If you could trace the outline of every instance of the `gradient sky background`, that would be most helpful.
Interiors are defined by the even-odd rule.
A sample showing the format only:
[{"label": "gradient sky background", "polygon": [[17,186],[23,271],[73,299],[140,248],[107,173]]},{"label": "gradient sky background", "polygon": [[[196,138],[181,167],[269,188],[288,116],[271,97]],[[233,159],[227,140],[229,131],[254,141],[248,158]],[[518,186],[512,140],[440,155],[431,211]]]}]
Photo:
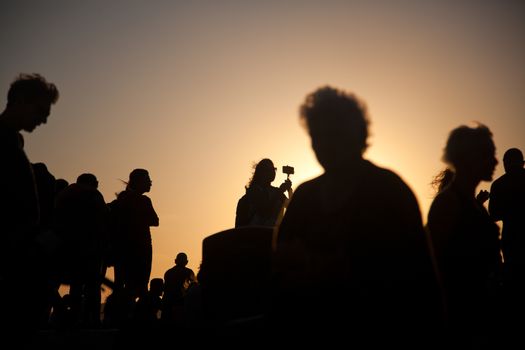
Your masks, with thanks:
[{"label": "gradient sky background", "polygon": [[[411,186],[419,200],[424,221],[433,195],[430,180],[442,168],[441,153],[450,129],[477,120],[492,128],[500,162],[494,176],[503,175],[502,154],[510,147],[525,149],[525,2],[519,0],[469,1],[234,1],[57,1],[1,0],[0,5],[0,41],[2,45],[0,88],[5,104],[8,86],[19,72],[38,72],[57,85],[61,95],[47,123],[26,136],[26,152],[32,162],[44,162],[55,176],[72,182],[83,172],[95,173],[107,203],[115,198],[132,168],[148,168],[154,184],[149,195],[160,218],[160,227],[152,229],[154,256],[152,277],[162,277],[179,251],[185,251],[195,272],[200,264],[202,238],[234,226],[236,203],[250,177],[253,163],[265,157],[271,158],[279,169],[274,186],[286,179],[280,170],[284,164],[294,166],[293,186],[322,173],[298,119],[298,109],[306,94],[326,83],[353,92],[365,101],[371,121],[367,158],[398,173]],[[479,188],[488,189],[491,183],[483,183]]]}]

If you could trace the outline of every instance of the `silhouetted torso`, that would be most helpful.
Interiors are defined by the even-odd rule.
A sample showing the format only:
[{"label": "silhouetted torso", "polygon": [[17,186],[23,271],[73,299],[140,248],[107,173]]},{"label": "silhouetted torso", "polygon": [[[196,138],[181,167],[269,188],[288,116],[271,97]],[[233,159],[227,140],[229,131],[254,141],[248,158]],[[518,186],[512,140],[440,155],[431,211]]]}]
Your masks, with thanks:
[{"label": "silhouetted torso", "polygon": [[503,321],[507,330],[511,329],[515,338],[509,340],[510,344],[521,340],[522,329],[525,325],[525,321],[522,316],[525,311],[525,169],[519,169],[515,172],[506,173],[492,183],[489,205],[489,210],[492,218],[497,221],[502,220],[501,246],[504,259],[504,276],[503,280],[505,293],[503,297],[504,313]]},{"label": "silhouetted torso", "polygon": [[[514,174],[505,174],[495,180],[491,186],[489,208],[491,216],[497,220],[502,220],[503,224],[502,233],[502,243],[503,253],[506,260],[518,259],[525,265],[525,168]],[[516,254],[512,254],[515,250]]]},{"label": "silhouetted torso", "polygon": [[83,326],[96,327],[100,325],[100,290],[102,279],[103,256],[107,242],[107,229],[108,209],[101,193],[95,188],[80,184],[73,183],[59,193],[56,200],[56,231],[62,242],[62,268],[64,280],[61,282],[70,284],[70,292],[72,300],[72,313]]},{"label": "silhouetted torso", "polygon": [[73,183],[66,188],[57,196],[56,205],[56,229],[58,233],[68,249],[67,254],[80,262],[87,256],[100,255],[107,240],[107,221],[109,212],[103,197],[101,193],[97,190]]},{"label": "silhouetted torso", "polygon": [[42,265],[34,265],[40,259],[37,255],[39,251],[34,239],[38,233],[39,217],[39,205],[35,182],[31,165],[22,146],[22,135],[18,132],[3,124],[0,119],[0,182],[4,185],[0,197],[0,298],[2,326],[6,330],[17,330],[21,328],[34,330],[42,323],[41,314],[47,310],[47,297],[46,272]]},{"label": "silhouetted torso", "polygon": [[186,290],[189,286],[189,284],[195,280],[195,274],[191,269],[184,266],[177,266],[177,265],[165,271],[164,278],[165,284],[164,297],[165,299],[176,300],[181,299],[184,295]]},{"label": "silhouetted torso", "polygon": [[[490,281],[494,281],[500,265],[499,236],[499,229],[489,216],[485,208],[481,206],[472,198],[465,197],[453,183],[446,191],[451,193],[459,203],[461,215],[457,219],[446,241],[440,241],[442,237],[435,235],[433,239],[436,245],[438,262],[443,274],[445,288],[449,291],[448,298],[452,313],[459,307],[466,315],[462,316],[471,318],[471,313],[475,313],[480,308],[479,297],[484,298],[483,292]],[[431,228],[433,223],[431,214],[429,224]],[[444,194],[440,194],[435,200],[439,199]]]},{"label": "silhouetted torso", "polygon": [[[427,247],[418,204],[412,192],[400,178],[392,172],[375,166],[367,160],[363,160],[335,176],[328,173],[299,186],[292,199],[278,231],[276,251],[278,293],[274,311],[278,313],[278,320],[292,329],[298,326],[299,333],[303,332],[339,338],[367,339],[380,345],[387,335],[392,343],[407,337],[411,337],[406,331],[418,333],[417,338],[439,324],[440,298]],[[420,326],[426,322],[425,331]]]},{"label": "silhouetted torso", "polygon": [[288,198],[283,192],[287,191],[290,198],[293,192],[291,188],[291,181],[287,178],[278,188],[271,185],[275,178],[277,169],[272,160],[268,158],[264,158],[256,164],[251,178],[249,184],[246,188],[246,193],[238,200],[236,210],[235,227],[252,226],[261,226],[272,227],[276,225],[284,213]]},{"label": "silhouetted torso", "polygon": [[164,275],[165,286],[163,300],[162,320],[173,324],[184,325],[186,318],[185,301],[186,293],[192,283],[196,282],[196,278],[193,270],[182,265],[177,265],[167,270]]},{"label": "silhouetted torso", "polygon": [[113,248],[116,252],[117,260],[115,264],[115,268],[121,270],[124,286],[130,291],[131,295],[138,295],[146,292],[151,271],[152,255],[152,245],[150,227],[158,225],[158,217],[154,209],[150,198],[132,190],[125,190],[119,194],[116,202],[112,205],[112,209],[116,222],[112,240]]},{"label": "silhouetted torso", "polygon": [[245,195],[239,199],[236,212],[236,227],[249,226],[274,226],[276,223],[287,199],[282,190],[279,188],[272,186],[261,186],[255,185],[248,188]]},{"label": "silhouetted torso", "polygon": [[18,239],[23,239],[20,235],[24,236],[30,233],[36,227],[39,222],[39,206],[32,166],[27,157],[22,145],[22,135],[18,132],[5,125],[0,120],[0,159],[2,166],[2,171],[0,171],[0,179],[4,185],[0,210],[2,230],[4,232],[2,239],[6,243],[1,245],[6,250],[2,256],[9,255],[9,250],[13,243],[9,240]]},{"label": "silhouetted torso", "polygon": [[118,228],[122,233],[122,243],[131,249],[140,249],[145,246],[151,246],[151,238],[150,227],[153,223],[158,222],[158,218],[151,201],[147,196],[138,193],[134,191],[127,190],[120,193],[118,197],[118,208],[119,214]]}]

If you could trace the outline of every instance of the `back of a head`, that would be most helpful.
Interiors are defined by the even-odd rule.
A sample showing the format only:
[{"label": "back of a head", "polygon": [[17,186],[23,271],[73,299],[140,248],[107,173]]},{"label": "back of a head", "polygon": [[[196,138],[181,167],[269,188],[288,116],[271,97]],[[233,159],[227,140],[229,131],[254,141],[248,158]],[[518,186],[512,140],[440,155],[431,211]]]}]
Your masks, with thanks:
[{"label": "back of a head", "polygon": [[42,99],[51,104],[55,104],[59,97],[59,92],[55,85],[46,81],[44,77],[35,73],[33,74],[21,74],[17,76],[10,86],[8,93],[8,105],[12,104],[19,101],[30,102]]},{"label": "back of a head", "polygon": [[34,172],[43,173],[48,173],[48,169],[45,163],[39,162],[35,162],[37,163],[32,163],[32,167]]},{"label": "back of a head", "polygon": [[45,163],[37,162],[39,163],[32,163],[32,168],[36,179],[52,179],[52,181],[56,181],[55,180],[54,176],[50,173]]},{"label": "back of a head", "polygon": [[181,252],[177,254],[175,261],[176,265],[184,266],[188,263],[188,259],[186,254],[183,252]]},{"label": "back of a head", "polygon": [[523,168],[524,164],[524,158],[523,154],[520,149],[516,148],[509,148],[505,153],[503,157],[504,166],[506,173],[512,173],[518,171]]},{"label": "back of a head", "polygon": [[161,295],[164,289],[164,280],[161,278],[152,278],[150,282],[150,290],[153,294],[157,295]]},{"label": "back of a head", "polygon": [[97,188],[98,186],[98,181],[95,175],[94,175],[90,173],[83,173],[77,177],[76,183],[80,185],[88,186],[90,187]]},{"label": "back of a head", "polygon": [[62,178],[59,178],[55,180],[55,189],[57,193],[66,188],[69,184],[70,183],[66,180]]},{"label": "back of a head", "polygon": [[369,124],[364,105],[356,96],[345,91],[328,86],[324,86],[309,94],[300,108],[300,117],[307,129],[312,139],[312,144],[319,160],[324,167],[323,161],[330,163],[337,160],[333,158],[340,154],[350,154],[355,157],[360,157],[367,147],[368,129]]}]

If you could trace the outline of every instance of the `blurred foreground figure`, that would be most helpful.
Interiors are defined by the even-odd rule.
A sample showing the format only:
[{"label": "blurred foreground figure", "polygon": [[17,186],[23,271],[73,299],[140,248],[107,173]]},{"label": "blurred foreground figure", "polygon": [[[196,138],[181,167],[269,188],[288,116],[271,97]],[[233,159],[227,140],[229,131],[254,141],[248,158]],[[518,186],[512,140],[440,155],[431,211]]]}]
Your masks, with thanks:
[{"label": "blurred foreground figure", "polygon": [[292,198],[275,237],[275,284],[274,297],[269,323],[276,328],[275,332],[290,344],[315,340],[348,345],[357,344],[369,347],[421,346],[427,348],[438,345],[442,321],[441,296],[417,201],[411,190],[398,175],[389,170],[378,167],[361,156],[367,147],[368,121],[362,103],[353,95],[326,85],[308,95],[300,110],[301,119],[309,133],[313,150],[326,173],[300,185]]}]

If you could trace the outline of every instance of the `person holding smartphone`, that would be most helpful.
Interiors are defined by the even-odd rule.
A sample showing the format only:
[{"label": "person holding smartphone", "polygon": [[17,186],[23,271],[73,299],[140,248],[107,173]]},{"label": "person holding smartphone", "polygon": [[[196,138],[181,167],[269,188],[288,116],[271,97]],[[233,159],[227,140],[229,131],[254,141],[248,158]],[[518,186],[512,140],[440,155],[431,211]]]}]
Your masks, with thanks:
[{"label": "person holding smartphone", "polygon": [[[288,202],[293,192],[291,179],[287,179],[278,187],[272,186],[272,183],[275,179],[277,169],[272,160],[265,158],[256,164],[253,175],[246,187],[246,193],[239,199],[236,210],[236,216],[235,227],[250,226],[276,226],[283,214]],[[287,167],[286,171],[291,171]],[[288,196],[284,195],[287,191]]]}]

